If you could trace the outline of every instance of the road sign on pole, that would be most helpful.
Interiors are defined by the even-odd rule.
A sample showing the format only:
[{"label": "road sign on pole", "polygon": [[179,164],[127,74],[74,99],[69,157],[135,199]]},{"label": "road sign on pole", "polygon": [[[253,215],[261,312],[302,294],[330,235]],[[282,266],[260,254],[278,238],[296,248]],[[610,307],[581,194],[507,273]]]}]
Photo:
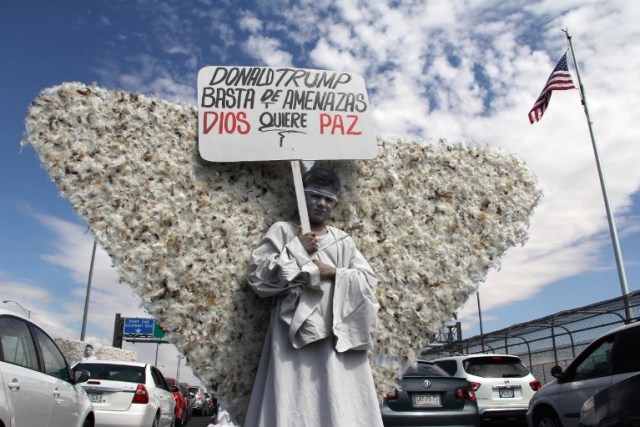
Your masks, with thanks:
[{"label": "road sign on pole", "polygon": [[163,330],[160,327],[159,323],[156,321],[154,326],[153,335],[156,338],[164,338],[165,334]]},{"label": "road sign on pole", "polygon": [[150,318],[124,318],[123,335],[126,336],[154,336],[154,327],[155,323],[154,319]]}]

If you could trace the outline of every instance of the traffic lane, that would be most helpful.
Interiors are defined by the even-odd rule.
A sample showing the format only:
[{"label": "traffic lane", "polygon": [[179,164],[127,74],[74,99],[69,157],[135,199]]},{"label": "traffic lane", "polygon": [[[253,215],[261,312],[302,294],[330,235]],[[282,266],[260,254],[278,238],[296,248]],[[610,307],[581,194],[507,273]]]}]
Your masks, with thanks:
[{"label": "traffic lane", "polygon": [[214,424],[214,420],[212,417],[208,416],[200,416],[194,415],[191,419],[185,426],[186,427],[206,427],[210,425],[216,425]]}]

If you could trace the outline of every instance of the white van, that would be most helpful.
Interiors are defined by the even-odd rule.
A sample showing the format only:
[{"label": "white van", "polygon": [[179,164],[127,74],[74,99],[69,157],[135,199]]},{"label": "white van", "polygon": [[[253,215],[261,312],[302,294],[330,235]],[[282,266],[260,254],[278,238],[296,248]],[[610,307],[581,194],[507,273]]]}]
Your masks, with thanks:
[{"label": "white van", "polygon": [[578,425],[582,405],[589,398],[601,390],[624,379],[632,374],[640,372],[640,322],[620,327],[605,334],[586,347],[567,367],[564,371],[557,365],[552,368],[551,373],[556,379],[546,384],[531,400],[527,416],[527,422],[530,427],[574,427]]}]

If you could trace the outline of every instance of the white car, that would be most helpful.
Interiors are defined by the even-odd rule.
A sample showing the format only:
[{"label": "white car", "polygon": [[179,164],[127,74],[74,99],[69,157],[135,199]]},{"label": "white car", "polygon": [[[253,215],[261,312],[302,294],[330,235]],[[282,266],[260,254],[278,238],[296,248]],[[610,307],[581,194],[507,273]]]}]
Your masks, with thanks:
[{"label": "white car", "polygon": [[43,427],[94,427],[94,413],[92,405],[86,393],[78,383],[88,378],[88,372],[71,370],[64,356],[49,335],[33,321],[0,308],[0,426],[30,427],[34,426]]},{"label": "white car", "polygon": [[89,379],[82,384],[94,406],[96,417],[96,427],[116,427],[131,426],[170,427],[174,425],[175,409],[175,402],[173,394],[162,374],[154,365],[136,362],[91,360],[80,362],[74,366],[75,370],[80,369],[88,371],[90,375]]},{"label": "white car", "polygon": [[528,425],[534,427],[574,427],[578,425],[582,406],[586,400],[601,390],[626,378],[640,371],[640,322],[617,328],[601,336],[584,349],[567,367],[564,371],[557,365],[552,368],[551,373],[556,379],[548,383],[539,391],[535,395],[531,401],[527,416]]},{"label": "white car", "polygon": [[541,387],[541,383],[536,379],[522,363],[519,357],[513,355],[497,354],[467,354],[436,359],[431,361],[453,376],[466,378],[471,385],[475,393],[482,422],[500,421],[509,423],[524,422],[530,399]]}]

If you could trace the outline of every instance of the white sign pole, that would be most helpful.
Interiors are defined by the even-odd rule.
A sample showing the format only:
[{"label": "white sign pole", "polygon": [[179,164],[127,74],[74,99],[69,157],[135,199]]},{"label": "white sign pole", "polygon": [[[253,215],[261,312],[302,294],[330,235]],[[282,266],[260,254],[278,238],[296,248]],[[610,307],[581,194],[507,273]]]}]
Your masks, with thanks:
[{"label": "white sign pole", "polygon": [[302,175],[299,161],[293,160],[291,164],[297,201],[299,215],[301,223],[303,230],[303,234],[311,231],[307,208],[302,179]]}]

